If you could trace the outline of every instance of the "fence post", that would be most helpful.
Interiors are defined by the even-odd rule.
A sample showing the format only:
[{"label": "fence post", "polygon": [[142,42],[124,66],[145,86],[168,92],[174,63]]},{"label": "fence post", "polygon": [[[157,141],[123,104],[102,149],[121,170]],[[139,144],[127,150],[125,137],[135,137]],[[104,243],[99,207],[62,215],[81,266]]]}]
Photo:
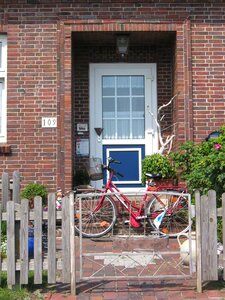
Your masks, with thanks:
[{"label": "fence post", "polygon": [[[20,203],[20,174],[18,171],[14,171],[13,174],[13,192],[12,199],[14,203]],[[16,221],[15,219],[15,258],[16,260],[20,259],[20,221]],[[20,271],[16,271],[15,284],[19,285],[20,283]]]},{"label": "fence post", "polygon": [[[222,198],[222,212],[223,228],[223,249],[225,249],[225,197],[225,193],[223,193]],[[225,270],[225,250],[223,252],[223,270]],[[225,271],[223,273],[223,280],[225,280]]]},{"label": "fence post", "polygon": [[72,192],[71,191],[69,195],[70,207],[70,247],[71,265],[71,294],[74,295],[76,294],[76,274],[75,257],[76,253],[75,252],[75,241],[74,222],[74,193]]},{"label": "fence post", "polygon": [[197,270],[197,291],[200,293],[202,293],[202,256],[201,247],[202,249],[201,240],[201,201],[200,192],[196,190],[195,195],[196,214],[196,244]]},{"label": "fence post", "polygon": [[217,219],[216,196],[216,191],[209,190],[208,195],[203,195],[200,202],[201,208],[201,235],[202,245],[201,249],[202,257],[202,281],[218,280],[217,257]]}]

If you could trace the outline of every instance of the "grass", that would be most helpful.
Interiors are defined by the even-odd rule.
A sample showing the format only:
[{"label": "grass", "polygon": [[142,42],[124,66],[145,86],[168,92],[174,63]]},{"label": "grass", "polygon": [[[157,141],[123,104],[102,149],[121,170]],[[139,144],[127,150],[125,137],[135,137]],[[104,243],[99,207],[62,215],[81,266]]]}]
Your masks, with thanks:
[{"label": "grass", "polygon": [[29,274],[28,281],[28,285],[20,287],[16,287],[12,289],[8,289],[7,284],[7,274],[2,272],[1,274],[0,295],[0,300],[23,300],[40,299],[40,300],[44,299],[44,293],[48,287],[48,291],[50,291],[47,281],[47,272],[43,272],[42,281],[44,282],[40,285],[38,285],[34,284],[34,273],[30,271]]}]

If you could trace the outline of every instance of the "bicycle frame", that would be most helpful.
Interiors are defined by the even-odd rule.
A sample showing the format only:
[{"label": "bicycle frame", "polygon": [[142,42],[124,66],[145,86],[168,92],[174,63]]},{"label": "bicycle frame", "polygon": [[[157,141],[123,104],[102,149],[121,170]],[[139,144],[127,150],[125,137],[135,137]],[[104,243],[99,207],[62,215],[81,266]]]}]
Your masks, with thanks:
[{"label": "bicycle frame", "polygon": [[[148,193],[145,193],[140,205],[139,206],[134,204],[122,193],[120,191],[113,182],[112,179],[115,174],[113,169],[107,169],[109,172],[109,176],[105,189],[102,193],[108,193],[108,191],[115,194],[114,195],[119,202],[129,213],[135,220],[139,220],[147,218],[145,217],[147,216],[143,215],[144,211],[143,209],[145,206],[148,198],[152,196],[156,197],[161,204],[162,202],[160,199],[157,195],[153,193],[149,195]],[[105,196],[104,194],[100,199],[99,203],[95,209],[94,212],[98,211],[98,210],[101,206],[104,200]],[[144,192],[152,192],[151,186],[149,184],[147,188]],[[132,209],[138,210],[135,212]]]},{"label": "bicycle frame", "polygon": [[[122,193],[113,181],[115,175],[123,177],[119,172],[111,168],[111,163],[115,163],[119,164],[120,162],[108,157],[108,165],[102,167],[110,173],[104,190],[98,191],[96,189],[96,195],[93,194],[87,197],[84,201],[85,216],[84,218],[85,226],[82,234],[87,237],[98,237],[102,236],[110,231],[116,223],[116,219],[121,216],[121,221],[123,221],[125,216],[125,223],[129,223],[132,227],[137,228],[143,226],[142,221],[146,219],[152,229],[164,235],[173,236],[181,232],[185,232],[189,227],[188,222],[187,205],[185,189],[180,186],[156,186],[155,180],[160,178],[160,174],[147,174],[149,179],[144,193],[132,193],[128,194]],[[122,213],[123,208],[126,213],[123,217]],[[82,232],[82,229],[77,229],[78,233]],[[129,214],[129,218],[127,221],[127,212]],[[134,196],[134,199],[128,196]],[[82,209],[80,205],[80,210]]]}]

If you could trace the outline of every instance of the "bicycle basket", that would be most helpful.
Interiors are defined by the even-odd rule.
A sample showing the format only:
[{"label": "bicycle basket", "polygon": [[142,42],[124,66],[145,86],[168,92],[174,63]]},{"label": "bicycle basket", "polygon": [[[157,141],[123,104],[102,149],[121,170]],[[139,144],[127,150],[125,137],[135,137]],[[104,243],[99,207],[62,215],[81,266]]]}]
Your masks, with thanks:
[{"label": "bicycle basket", "polygon": [[89,159],[86,165],[86,168],[90,178],[93,181],[95,181],[103,179],[103,174],[102,163],[100,158],[89,158]]}]

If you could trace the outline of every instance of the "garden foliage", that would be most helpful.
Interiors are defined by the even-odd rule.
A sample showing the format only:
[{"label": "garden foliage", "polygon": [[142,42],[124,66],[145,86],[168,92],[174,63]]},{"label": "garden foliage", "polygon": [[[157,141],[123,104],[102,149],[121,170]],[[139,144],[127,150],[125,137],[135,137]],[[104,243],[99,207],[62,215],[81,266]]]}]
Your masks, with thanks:
[{"label": "garden foliage", "polygon": [[142,162],[142,183],[145,184],[147,179],[145,173],[151,173],[155,174],[160,173],[162,176],[162,178],[170,179],[175,177],[175,172],[171,164],[170,160],[166,156],[156,153],[157,154],[149,155],[145,156],[145,157]]},{"label": "garden foliage", "polygon": [[192,142],[187,142],[182,144],[179,151],[171,153],[171,157],[176,171],[180,178],[186,181],[189,191],[191,192],[197,189],[201,190],[204,193],[208,192],[209,189],[214,189],[217,193],[218,199],[220,199],[223,192],[225,192],[225,125],[220,130],[221,134],[216,138],[196,144]]}]

